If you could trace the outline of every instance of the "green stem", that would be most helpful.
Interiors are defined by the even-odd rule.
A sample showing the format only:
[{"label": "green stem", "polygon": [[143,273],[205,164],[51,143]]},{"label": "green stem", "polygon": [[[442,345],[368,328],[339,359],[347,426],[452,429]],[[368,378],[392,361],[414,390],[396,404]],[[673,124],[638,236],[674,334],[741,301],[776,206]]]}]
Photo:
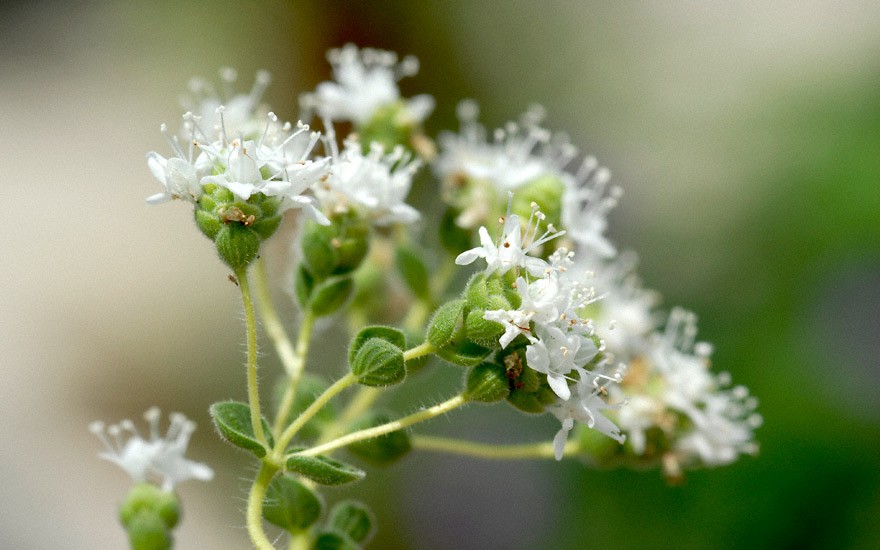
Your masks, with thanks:
[{"label": "green stem", "polygon": [[277,413],[273,429],[274,434],[279,434],[283,429],[295,401],[296,391],[304,370],[305,363],[310,345],[315,316],[308,309],[304,314],[300,328],[296,348],[294,354],[294,363],[287,370],[289,377],[287,388]]},{"label": "green stem", "polygon": [[321,444],[341,435],[347,426],[367,410],[378,398],[382,393],[380,389],[366,386],[361,386],[355,395],[348,403],[345,408],[336,420],[325,428],[316,443]]},{"label": "green stem", "polygon": [[335,382],[295,419],[283,432],[276,443],[274,456],[280,460],[287,446],[298,431],[334,397],[343,390],[356,382],[357,378],[354,374],[350,372]]},{"label": "green stem", "polygon": [[248,279],[247,268],[240,268],[235,274],[238,280],[245,312],[247,340],[247,377],[248,399],[250,408],[252,428],[256,438],[262,445],[269,447],[263,430],[261,419],[261,411],[259,397],[257,371],[257,333],[253,302]]},{"label": "green stem", "polygon": [[246,516],[247,520],[247,528],[251,541],[258,550],[275,550],[275,547],[265,534],[262,523],[262,516],[263,504],[268,486],[278,469],[268,464],[263,463],[252,486],[248,499]]},{"label": "green stem", "polygon": [[[501,460],[554,458],[554,450],[552,442],[546,442],[510,445],[501,445],[481,443],[441,437],[422,435],[414,435],[411,440],[414,447],[421,450],[458,454],[476,458]],[[571,454],[576,450],[577,444],[573,442],[568,442],[565,447],[564,454]]]},{"label": "green stem", "polygon": [[296,454],[306,456],[319,455],[348,445],[359,441],[371,439],[441,415],[465,404],[467,400],[461,395],[457,395],[449,400],[391,422],[374,427],[350,433],[336,439],[301,452]]},{"label": "green stem", "polygon": [[273,304],[267,281],[265,265],[261,257],[255,261],[254,273],[254,294],[262,316],[264,329],[273,342],[277,353],[288,375],[292,377],[292,372],[301,367],[302,359],[298,357]]},{"label": "green stem", "polygon": [[311,550],[312,534],[308,531],[297,533],[292,533],[289,545],[289,550]]},{"label": "green stem", "polygon": [[405,351],[403,357],[405,361],[409,361],[432,353],[437,350],[429,342],[425,342],[420,345]]}]

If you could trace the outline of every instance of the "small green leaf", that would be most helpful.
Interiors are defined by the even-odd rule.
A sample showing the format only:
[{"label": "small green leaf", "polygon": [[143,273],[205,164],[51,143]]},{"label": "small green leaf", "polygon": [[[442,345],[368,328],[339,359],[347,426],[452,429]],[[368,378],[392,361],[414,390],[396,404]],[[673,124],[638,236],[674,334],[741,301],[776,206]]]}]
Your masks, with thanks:
[{"label": "small green leaf", "polygon": [[312,546],[313,550],[360,550],[361,546],[351,539],[344,533],[334,530],[329,530],[325,529],[320,531],[315,538]]},{"label": "small green leaf", "polygon": [[353,363],[355,356],[365,342],[371,338],[379,338],[387,341],[396,347],[402,350],[406,348],[406,339],[404,333],[396,328],[376,325],[367,327],[359,331],[352,341],[349,347],[349,363]]},{"label": "small green leaf", "polygon": [[465,400],[489,403],[496,402],[507,398],[510,392],[510,381],[503,366],[489,363],[483,363],[472,368],[469,372],[466,381],[466,388],[464,394]]},{"label": "small green leaf", "polygon": [[286,459],[286,471],[294,472],[323,485],[340,485],[360,480],[365,476],[365,472],[353,466],[335,460],[325,456],[306,456],[293,454]]},{"label": "small green leaf", "polygon": [[282,475],[274,478],[268,486],[264,502],[263,513],[264,518],[269,522],[290,532],[302,531],[315,523],[321,514],[323,504],[314,492],[292,476]]},{"label": "small green leaf", "polygon": [[314,277],[310,274],[305,266],[300,265],[296,272],[294,282],[294,291],[300,306],[304,309],[309,306],[311,294],[314,287]]},{"label": "small green leaf", "polygon": [[438,350],[436,354],[443,359],[451,363],[462,366],[473,366],[479,364],[492,350],[470,341],[466,340],[462,342],[454,345],[448,345]]},{"label": "small green leaf", "polygon": [[[266,448],[256,440],[252,427],[250,409],[246,403],[232,401],[214,403],[210,408],[210,414],[214,423],[222,438],[234,445],[252,452],[259,458],[264,457],[267,452]],[[264,433],[270,446],[274,445],[269,426],[265,419],[261,419]]]},{"label": "small green leaf", "polygon": [[427,340],[433,347],[440,348],[447,345],[452,338],[462,318],[462,313],[465,301],[461,299],[453,300],[442,305],[437,309],[429,323],[426,335]]},{"label": "small green leaf", "polygon": [[325,316],[335,312],[345,304],[351,294],[354,287],[352,279],[346,276],[344,277],[333,277],[317,284],[313,290],[309,306],[313,314],[317,316]]},{"label": "small green leaf", "polygon": [[370,510],[362,503],[350,500],[346,500],[336,504],[331,511],[327,525],[333,530],[344,533],[350,537],[354,542],[361,544],[368,542],[374,530],[375,520]]},{"label": "small green leaf", "polygon": [[[397,460],[411,450],[411,442],[408,434],[403,430],[398,430],[370,439],[350,444],[347,448],[352,454],[370,463],[378,465],[387,465]],[[387,415],[374,412],[353,426],[354,430],[366,429],[388,423],[392,419]]]},{"label": "small green leaf", "polygon": [[386,386],[402,382],[406,375],[403,349],[383,338],[373,337],[368,339],[359,346],[350,365],[353,374],[357,375],[358,383],[369,386]]},{"label": "small green leaf", "polygon": [[417,253],[413,249],[403,246],[399,246],[396,252],[396,263],[399,270],[404,281],[415,296],[423,300],[430,300],[431,293],[430,288],[428,271],[424,263]]}]

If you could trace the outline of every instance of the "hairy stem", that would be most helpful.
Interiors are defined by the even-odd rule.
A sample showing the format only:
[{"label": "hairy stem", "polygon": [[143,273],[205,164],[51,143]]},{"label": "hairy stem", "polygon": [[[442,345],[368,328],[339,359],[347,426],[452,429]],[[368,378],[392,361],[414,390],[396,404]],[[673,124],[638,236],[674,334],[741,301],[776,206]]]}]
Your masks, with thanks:
[{"label": "hairy stem", "polygon": [[[527,459],[537,459],[554,458],[554,450],[552,442],[545,442],[525,444],[503,445],[481,443],[456,439],[423,435],[414,435],[411,440],[414,448],[427,451],[443,452],[467,456],[475,458],[504,460]],[[577,446],[575,442],[568,442],[565,448],[565,454],[570,454],[575,451]]]},{"label": "hairy stem", "polygon": [[446,401],[391,422],[378,426],[350,433],[346,435],[296,454],[311,456],[322,454],[348,445],[356,442],[374,438],[444,414],[466,403],[464,396],[458,395]]},{"label": "hairy stem", "polygon": [[235,274],[238,280],[245,312],[247,348],[247,388],[253,433],[260,443],[268,448],[268,444],[262,426],[258,386],[257,367],[257,334],[254,307],[248,280],[247,268],[238,269]]},{"label": "hairy stem", "polygon": [[278,458],[282,458],[284,450],[298,431],[334,397],[343,390],[356,382],[357,378],[353,373],[349,373],[344,376],[335,382],[295,419],[283,432],[276,443],[274,455]]},{"label": "hairy stem", "polygon": [[268,486],[277,471],[275,467],[263,462],[251,488],[248,499],[246,516],[247,520],[247,530],[251,540],[257,550],[275,550],[274,546],[267,536],[263,528],[262,521],[262,516],[263,504]]}]

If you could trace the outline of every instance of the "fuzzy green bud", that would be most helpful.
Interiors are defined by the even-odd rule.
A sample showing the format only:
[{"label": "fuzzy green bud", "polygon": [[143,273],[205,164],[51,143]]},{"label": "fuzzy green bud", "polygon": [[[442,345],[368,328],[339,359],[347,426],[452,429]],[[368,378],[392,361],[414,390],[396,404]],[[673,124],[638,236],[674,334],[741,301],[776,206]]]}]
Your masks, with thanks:
[{"label": "fuzzy green bud", "polygon": [[261,239],[258,233],[251,228],[240,224],[236,223],[223,225],[215,237],[215,245],[222,260],[236,272],[244,269],[257,257],[261,243]]},{"label": "fuzzy green bud", "polygon": [[510,394],[509,381],[504,366],[490,363],[482,363],[470,369],[466,379],[466,388],[463,396],[469,401],[489,403],[500,401],[506,398]]},{"label": "fuzzy green bud", "polygon": [[386,386],[402,382],[406,375],[403,353],[402,349],[385,339],[378,337],[372,337],[361,343],[352,354],[353,358],[350,363],[352,372],[356,375],[359,383],[369,386]]},{"label": "fuzzy green bud", "polygon": [[427,341],[434,347],[439,348],[444,346],[449,343],[461,321],[465,300],[453,300],[442,305],[437,309],[429,323],[426,335]]},{"label": "fuzzy green bud", "polygon": [[519,188],[514,195],[511,211],[524,219],[529,219],[532,212],[531,204],[536,203],[539,209],[546,217],[542,225],[544,229],[549,223],[558,227],[562,225],[562,199],[565,189],[565,185],[556,175],[547,174],[533,180]]},{"label": "fuzzy green bud", "polygon": [[179,523],[180,513],[179,501],[172,492],[163,491],[157,487],[148,483],[140,483],[132,487],[120,508],[119,515],[120,521],[128,533],[131,546],[134,550],[166,550],[170,548],[172,543],[171,530]]}]

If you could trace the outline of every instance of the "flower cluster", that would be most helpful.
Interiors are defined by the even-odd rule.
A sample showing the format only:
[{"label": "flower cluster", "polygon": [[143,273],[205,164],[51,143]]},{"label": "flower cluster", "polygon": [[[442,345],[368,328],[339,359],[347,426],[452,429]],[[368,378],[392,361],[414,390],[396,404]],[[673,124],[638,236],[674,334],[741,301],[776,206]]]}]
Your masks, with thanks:
[{"label": "flower cluster", "polygon": [[[577,150],[566,138],[540,127],[544,111],[534,107],[516,123],[510,123],[491,134],[476,119],[478,111],[474,102],[464,102],[458,107],[462,128],[459,134],[446,133],[440,137],[441,151],[433,169],[445,181],[446,197],[457,226],[467,229],[492,217],[502,206],[501,196],[514,193],[507,207],[517,213],[507,217],[500,246],[493,243],[485,226],[478,228],[481,246],[461,253],[455,261],[463,265],[485,257],[490,272],[504,273],[513,268],[523,268],[531,278],[518,277],[515,284],[523,303],[516,309],[486,311],[485,317],[506,327],[498,343],[505,348],[520,335],[529,342],[526,355],[528,366],[544,374],[559,400],[550,409],[564,424],[554,443],[559,457],[575,419],[621,441],[628,435],[628,451],[646,461],[661,460],[671,478],[677,465],[720,465],[734,460],[738,454],[756,451],[752,430],[760,423],[755,401],[743,387],[724,391],[725,377],[710,373],[707,355],[692,354],[692,342],[674,335],[695,330],[694,320],[674,309],[664,334],[657,331],[662,315],[654,309],[659,301],[657,294],[642,287],[635,272],[635,254],[628,252],[620,255],[606,235],[607,217],[621,195],[620,188],[609,185],[610,172],[589,155],[576,164]],[[518,216],[527,198],[531,208],[548,212],[545,235],[537,238],[537,224],[523,224]],[[582,367],[599,356],[602,368],[617,364],[612,373]],[[544,246],[551,238],[565,234],[558,249]],[[663,434],[663,441],[646,445],[647,434]],[[521,225],[532,229],[521,239]],[[608,419],[598,411],[613,408]],[[685,398],[681,391],[684,386],[691,391]],[[553,223],[564,229],[557,233]]]},{"label": "flower cluster", "polygon": [[[657,307],[660,297],[640,284],[634,253],[620,252],[607,236],[608,216],[621,195],[608,170],[561,135],[544,128],[544,109],[534,106],[517,120],[491,132],[477,120],[478,108],[472,100],[459,104],[460,132],[439,135],[440,154],[420,126],[435,104],[429,95],[403,99],[396,82],[418,71],[416,58],[347,45],[328,54],[334,77],[300,98],[305,121],[283,122],[261,102],[270,76],[261,71],[249,93],[234,93],[235,71],[222,69],[220,92],[204,79],[194,79],[184,100],[183,128],[176,134],[161,126],[173,155],[147,154],[147,166],[164,189],[146,200],[154,204],[176,199],[192,203],[197,227],[213,242],[241,291],[247,331],[247,403],[228,401],[213,404],[209,411],[220,436],[262,462],[248,500],[248,533],[257,548],[273,547],[261,524],[265,520],[291,533],[291,547],[363,548],[372,529],[370,512],[359,503],[339,502],[323,521],[317,485],[337,485],[362,479],[365,472],[330,455],[343,447],[366,462],[388,464],[416,447],[489,457],[579,456],[596,465],[661,466],[669,479],[678,479],[685,468],[726,464],[757,449],[753,433],[761,422],[756,401],[743,386],[730,387],[730,376],[710,371],[710,345],[696,342],[696,317],[676,307],[667,317]],[[167,436],[159,437],[159,411],[149,410],[150,437],[142,437],[129,420],[114,426],[91,425],[107,449],[100,456],[118,465],[139,482],[120,515],[135,548],[169,548],[180,511],[149,482],[159,483],[167,495],[180,480],[212,478],[211,468],[183,457],[194,426],[181,415],[172,415]],[[504,402],[528,414],[551,414],[562,424],[550,443],[498,446],[433,437],[411,438],[407,428],[469,404]],[[430,356],[466,369],[461,390],[447,400],[395,419],[372,408],[381,388],[401,383]],[[295,346],[272,303],[265,269],[250,267],[291,208],[298,219],[290,272],[301,321]],[[327,385],[305,371],[317,319],[343,312],[351,333],[345,374]],[[271,424],[259,399],[257,308],[285,370]],[[440,181],[436,195],[442,212],[421,212],[406,202],[418,169],[427,164]],[[486,263],[457,293],[452,287],[458,280],[455,267]],[[346,388],[363,385],[337,417],[329,403]],[[420,238],[441,244],[436,252],[419,247]],[[257,277],[259,291],[251,294],[249,276]],[[417,223],[426,235],[405,230]]]},{"label": "flower cluster", "polygon": [[189,460],[184,456],[196,424],[179,413],[170,414],[170,425],[164,437],[160,437],[159,422],[161,415],[158,408],[153,407],[143,414],[149,425],[149,433],[147,437],[142,436],[131,420],[124,420],[118,424],[106,426],[100,421],[93,422],[89,429],[101,440],[106,449],[98,456],[114,463],[130,475],[135,482],[154,480],[158,481],[164,491],[170,491],[179,483],[192,479],[207,481],[213,479],[213,470],[207,465]]}]

